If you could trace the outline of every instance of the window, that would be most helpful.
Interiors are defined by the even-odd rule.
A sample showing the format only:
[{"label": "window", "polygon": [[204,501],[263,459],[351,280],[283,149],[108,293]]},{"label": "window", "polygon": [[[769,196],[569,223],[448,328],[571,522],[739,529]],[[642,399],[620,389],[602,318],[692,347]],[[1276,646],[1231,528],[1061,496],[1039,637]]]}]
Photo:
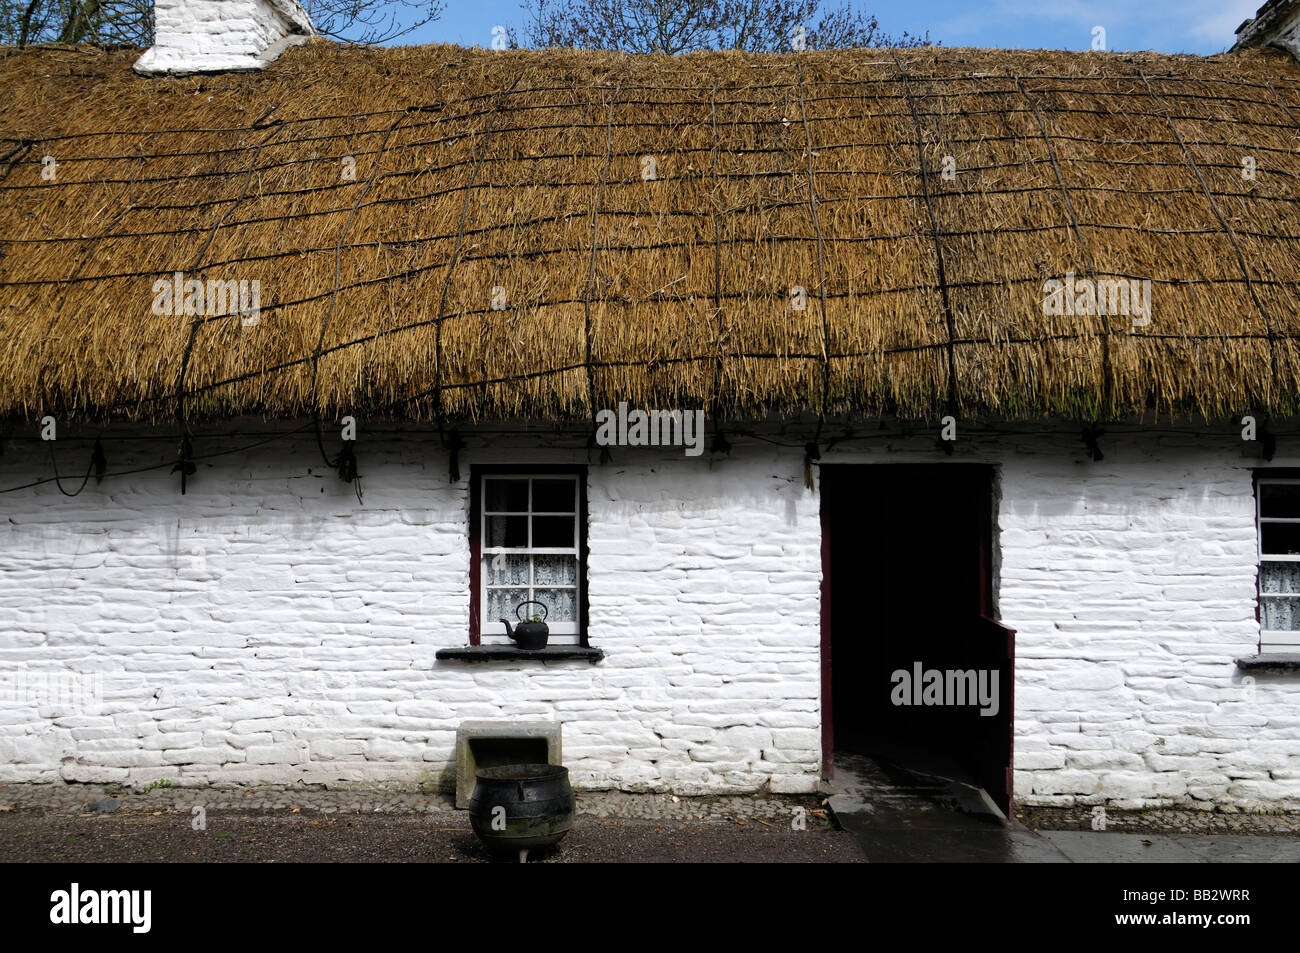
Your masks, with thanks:
[{"label": "window", "polygon": [[1300,478],[1270,478],[1257,479],[1259,563],[1258,587],[1261,630],[1261,651],[1295,651],[1300,645]]},{"label": "window", "polygon": [[585,620],[585,471],[572,468],[533,468],[516,470],[484,466],[471,469],[473,485],[471,542],[475,562],[472,573],[471,644],[511,644],[499,619],[508,619],[512,625],[535,614],[543,615],[550,630],[549,645],[586,645]]}]

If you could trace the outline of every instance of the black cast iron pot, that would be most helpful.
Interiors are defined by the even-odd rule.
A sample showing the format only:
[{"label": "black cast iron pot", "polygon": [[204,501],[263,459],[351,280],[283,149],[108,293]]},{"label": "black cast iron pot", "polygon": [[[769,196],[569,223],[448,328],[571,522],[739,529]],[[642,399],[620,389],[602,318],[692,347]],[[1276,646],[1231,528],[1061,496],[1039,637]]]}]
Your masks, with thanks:
[{"label": "black cast iron pot", "polygon": [[572,827],[575,801],[566,766],[544,764],[516,764],[482,769],[476,772],[476,783],[469,802],[470,822],[475,833],[491,852],[501,855],[518,855],[520,862],[526,861],[528,850],[554,846]]}]

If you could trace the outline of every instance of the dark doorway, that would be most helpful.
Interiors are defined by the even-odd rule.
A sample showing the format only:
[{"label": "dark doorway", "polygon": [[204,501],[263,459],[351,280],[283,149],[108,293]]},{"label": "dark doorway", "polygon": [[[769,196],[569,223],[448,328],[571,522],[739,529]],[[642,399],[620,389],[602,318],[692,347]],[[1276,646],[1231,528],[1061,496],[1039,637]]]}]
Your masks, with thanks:
[{"label": "dark doorway", "polygon": [[1013,632],[993,621],[993,470],[981,465],[941,464],[937,465],[846,465],[821,467],[824,584],[823,625],[824,756],[829,774],[836,749],[877,759],[885,763],[956,777],[979,787],[1009,817],[1012,738]]}]

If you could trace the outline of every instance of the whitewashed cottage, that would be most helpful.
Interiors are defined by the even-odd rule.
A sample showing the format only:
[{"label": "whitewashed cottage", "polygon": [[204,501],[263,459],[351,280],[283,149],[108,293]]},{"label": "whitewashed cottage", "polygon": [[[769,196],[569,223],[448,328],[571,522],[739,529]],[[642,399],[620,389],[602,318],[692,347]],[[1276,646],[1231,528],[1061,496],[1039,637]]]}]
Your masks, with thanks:
[{"label": "whitewashed cottage", "polygon": [[[581,787],[696,793],[819,790],[841,750],[960,762],[998,802],[1271,808],[1300,808],[1300,434],[1291,421],[1300,393],[1295,263],[1300,232],[1300,66],[1269,43],[1294,36],[1295,4],[1271,2],[1241,30],[1241,50],[1213,57],[943,49],[640,58],[583,52],[344,48],[319,39],[293,0],[159,0],[155,48],[70,58],[48,49],[9,51],[0,60],[0,367],[0,781],[454,786],[458,734],[498,734],[496,754],[540,736]],[[527,599],[551,627],[546,649],[521,651],[499,621]]]}]

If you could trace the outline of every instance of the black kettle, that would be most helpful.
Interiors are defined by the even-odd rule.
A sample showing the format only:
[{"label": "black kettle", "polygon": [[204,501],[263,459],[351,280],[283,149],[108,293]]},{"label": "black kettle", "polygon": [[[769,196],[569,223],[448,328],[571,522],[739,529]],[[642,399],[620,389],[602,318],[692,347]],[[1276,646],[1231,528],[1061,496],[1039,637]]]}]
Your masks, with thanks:
[{"label": "black kettle", "polygon": [[516,642],[520,649],[540,649],[546,646],[549,635],[549,627],[545,621],[524,621],[521,611],[524,605],[533,604],[541,606],[543,620],[549,615],[546,605],[536,600],[528,600],[517,605],[516,614],[520,621],[513,629],[509,621],[503,618],[499,620],[505,624],[508,637]]}]

